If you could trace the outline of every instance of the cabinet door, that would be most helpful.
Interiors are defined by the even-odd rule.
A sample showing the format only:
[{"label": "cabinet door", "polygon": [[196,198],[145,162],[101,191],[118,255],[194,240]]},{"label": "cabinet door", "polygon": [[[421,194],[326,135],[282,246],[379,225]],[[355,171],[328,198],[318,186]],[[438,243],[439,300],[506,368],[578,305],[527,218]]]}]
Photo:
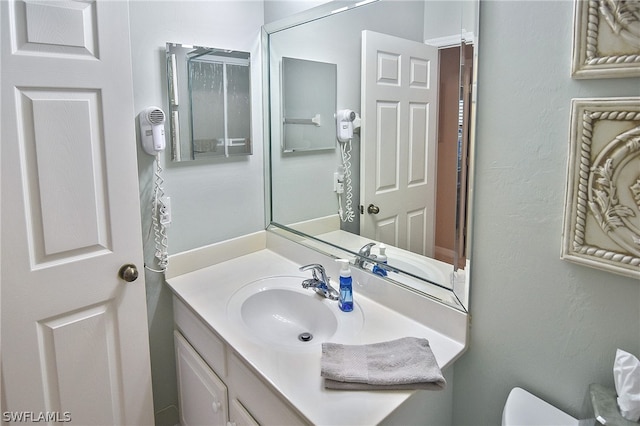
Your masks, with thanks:
[{"label": "cabinet door", "polygon": [[179,403],[181,426],[219,425],[226,426],[228,419],[228,410],[227,389],[225,385],[201,358],[179,332],[174,331],[174,337],[176,352]]},{"label": "cabinet door", "polygon": [[229,408],[230,426],[259,426],[258,422],[256,421],[241,403],[241,402],[234,398],[231,402]]},{"label": "cabinet door", "polygon": [[308,421],[300,416],[271,388],[252,372],[236,354],[230,353],[228,358],[229,386],[229,397],[232,401],[236,400],[241,401],[254,420],[264,426],[280,426],[309,425]]}]

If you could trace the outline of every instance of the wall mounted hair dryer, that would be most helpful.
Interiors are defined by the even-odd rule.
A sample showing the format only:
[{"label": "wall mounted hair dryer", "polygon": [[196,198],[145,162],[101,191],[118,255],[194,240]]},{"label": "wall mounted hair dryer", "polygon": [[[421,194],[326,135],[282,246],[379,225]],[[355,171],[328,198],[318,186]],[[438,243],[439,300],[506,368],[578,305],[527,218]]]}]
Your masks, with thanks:
[{"label": "wall mounted hair dryer", "polygon": [[164,130],[165,114],[160,108],[151,106],[145,109],[139,115],[139,121],[141,144],[146,153],[151,155],[155,155],[159,152],[165,149],[166,145]]}]

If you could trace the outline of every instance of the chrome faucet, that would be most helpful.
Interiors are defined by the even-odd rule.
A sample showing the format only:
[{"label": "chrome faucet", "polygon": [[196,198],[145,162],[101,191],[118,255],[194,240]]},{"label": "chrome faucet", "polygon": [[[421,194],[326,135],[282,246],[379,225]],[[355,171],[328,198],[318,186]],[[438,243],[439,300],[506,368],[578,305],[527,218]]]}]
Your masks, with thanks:
[{"label": "chrome faucet", "polygon": [[299,268],[300,271],[312,270],[313,278],[307,279],[302,282],[302,288],[310,288],[314,289],[316,293],[331,300],[338,300],[339,294],[337,290],[331,286],[330,281],[323,266],[319,264],[309,264]]},{"label": "chrome faucet", "polygon": [[362,268],[365,268],[367,262],[367,258],[371,259],[375,259],[376,257],[375,255],[371,255],[371,249],[376,243],[372,242],[365,245],[361,248],[360,249],[358,253],[359,257],[356,259],[355,264],[356,265]]}]

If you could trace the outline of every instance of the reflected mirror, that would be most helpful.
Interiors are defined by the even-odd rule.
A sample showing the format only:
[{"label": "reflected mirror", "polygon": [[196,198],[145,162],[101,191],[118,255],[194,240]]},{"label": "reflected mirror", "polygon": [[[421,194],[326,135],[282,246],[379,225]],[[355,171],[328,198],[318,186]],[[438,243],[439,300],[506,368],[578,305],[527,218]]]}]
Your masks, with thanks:
[{"label": "reflected mirror", "polygon": [[171,150],[172,161],[183,161],[207,158],[225,157],[252,153],[251,135],[250,54],[245,52],[186,45],[174,43],[166,43],[166,50],[168,89],[170,109],[169,113]]},{"label": "reflected mirror", "polygon": [[[475,109],[472,100],[473,66],[477,59],[478,1],[425,1],[380,0],[357,3],[334,1],[294,18],[265,25],[267,109],[267,133],[270,139],[271,230],[332,255],[344,257],[344,250],[357,259],[355,263],[370,271],[378,264],[387,280],[438,299],[458,309],[466,310],[470,261],[467,252],[468,224],[470,220],[471,166]],[[282,151],[282,86],[287,84],[280,72],[284,58],[335,64],[337,69],[336,132],[331,141],[332,149],[288,154]],[[387,265],[380,264],[386,254]]]},{"label": "reflected mirror", "polygon": [[281,61],[281,74],[282,124],[282,152],[291,152],[310,151],[326,149],[335,149],[336,123],[334,119],[336,108],[336,92],[337,68],[335,64],[284,57]]}]

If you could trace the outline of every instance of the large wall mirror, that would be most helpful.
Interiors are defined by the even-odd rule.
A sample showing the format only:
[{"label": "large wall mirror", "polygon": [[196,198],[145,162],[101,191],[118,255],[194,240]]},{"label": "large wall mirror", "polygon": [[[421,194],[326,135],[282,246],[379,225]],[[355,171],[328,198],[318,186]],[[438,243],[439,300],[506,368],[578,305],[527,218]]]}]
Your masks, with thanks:
[{"label": "large wall mirror", "polygon": [[[391,282],[439,299],[457,309],[466,310],[469,290],[468,281],[471,260],[468,253],[471,216],[473,129],[475,106],[473,101],[474,67],[477,58],[478,1],[431,1],[376,0],[355,3],[334,1],[289,19],[265,25],[264,35],[266,136],[270,143],[270,229],[329,254],[343,257],[345,249],[354,259],[357,266],[372,270],[374,265],[384,266],[382,274]],[[336,87],[322,86],[323,90],[335,92],[336,111],[329,124],[324,116],[315,126],[331,125],[331,134],[324,133],[324,145],[335,149],[283,151],[284,105],[282,90],[287,83],[283,67],[288,58],[334,65],[337,77]],[[302,108],[307,98],[302,93],[296,103]],[[382,254],[387,256],[387,265],[381,265]]]}]

